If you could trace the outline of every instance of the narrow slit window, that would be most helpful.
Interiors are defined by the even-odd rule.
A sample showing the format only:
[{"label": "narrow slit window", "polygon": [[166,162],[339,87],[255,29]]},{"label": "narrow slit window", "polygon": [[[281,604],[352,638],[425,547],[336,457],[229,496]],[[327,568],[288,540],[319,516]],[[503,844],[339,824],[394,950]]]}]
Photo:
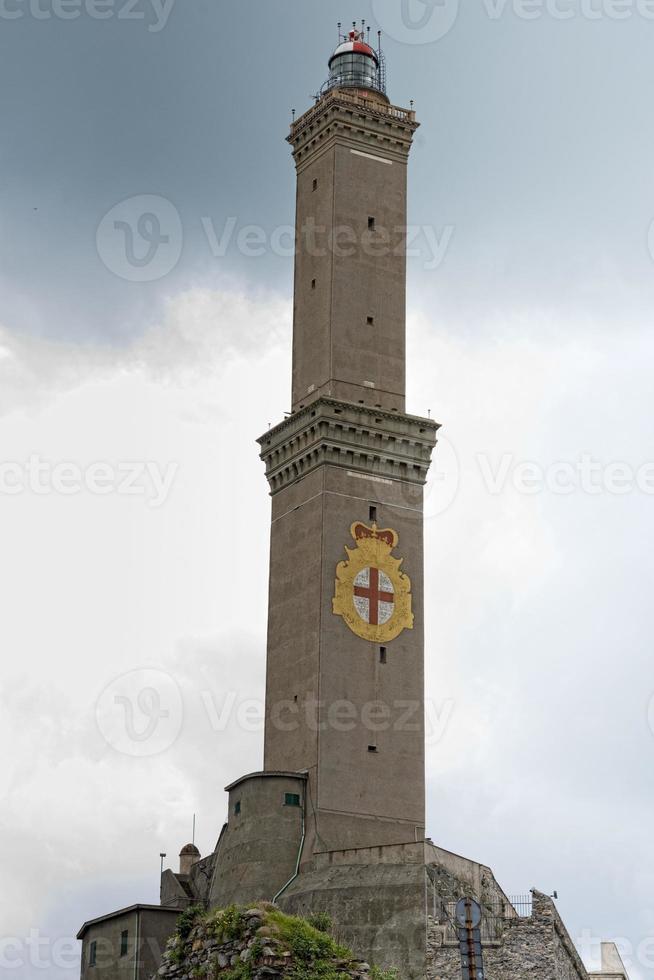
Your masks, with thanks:
[{"label": "narrow slit window", "polygon": [[387,662],[387,648],[385,647],[380,647],[380,663],[382,664],[386,664]]},{"label": "narrow slit window", "polygon": [[311,286],[312,290],[316,290],[317,280],[315,279],[316,278],[312,279]]},{"label": "narrow slit window", "polygon": [[370,231],[374,231],[376,226],[376,220],[374,216],[369,216],[368,219],[368,228]]},{"label": "narrow slit window", "polygon": [[367,318],[367,324],[370,325],[374,325],[374,316],[370,315]]},{"label": "narrow slit window", "polygon": [[242,808],[241,801],[237,801],[235,804],[234,809],[234,814],[238,816],[239,815],[241,814]]},{"label": "narrow slit window", "polygon": [[123,957],[127,956],[128,950],[128,946],[129,934],[127,929],[121,932],[120,952],[120,956]]},{"label": "narrow slit window", "polygon": [[377,520],[377,507],[375,506],[370,506],[369,511],[369,518],[372,522]]},{"label": "narrow slit window", "polygon": [[313,179],[313,190],[314,192],[317,191],[318,187],[318,179]]},{"label": "narrow slit window", "polygon": [[97,942],[93,941],[90,945],[89,956],[89,967],[96,967],[97,957]]},{"label": "narrow slit window", "polygon": [[368,752],[371,753],[377,753],[378,749],[376,745],[369,745],[368,748]]}]

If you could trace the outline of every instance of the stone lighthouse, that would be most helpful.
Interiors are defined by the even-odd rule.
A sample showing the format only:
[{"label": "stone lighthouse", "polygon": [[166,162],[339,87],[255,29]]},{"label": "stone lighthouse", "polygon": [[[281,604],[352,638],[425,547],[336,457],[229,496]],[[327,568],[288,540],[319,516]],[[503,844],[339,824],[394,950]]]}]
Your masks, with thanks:
[{"label": "stone lighthouse", "polygon": [[293,124],[290,135],[297,172],[296,254],[293,347],[292,415],[260,440],[272,496],[272,516],[265,753],[265,769],[301,771],[307,773],[307,852],[424,839],[424,736],[423,491],[437,428],[434,422],[406,414],[406,282],[407,166],[416,122],[414,113],[392,105],[386,95],[382,57],[355,28],[330,57],[330,75],[315,106]]},{"label": "stone lighthouse", "polygon": [[[217,848],[210,895],[212,907],[267,897],[293,912],[329,911],[366,956],[378,953],[377,960],[407,964],[406,942],[417,945],[424,962],[425,816],[423,494],[438,425],[406,413],[406,247],[408,162],[417,122],[414,111],[393,105],[387,96],[383,53],[356,27],[342,39],[329,61],[329,75],[313,107],[292,124],[289,136],[297,173],[296,239],[291,414],[259,440],[272,500],[264,769],[229,786],[229,819]],[[338,910],[349,907],[347,924]]]},{"label": "stone lighthouse", "polygon": [[[160,906],[134,906],[85,923],[78,937],[83,940],[82,979],[118,980],[127,969],[139,980],[159,965],[152,953],[173,932],[179,911],[193,904],[215,909],[267,900],[294,914],[329,913],[338,936],[372,964],[397,968],[400,980],[450,980],[463,974],[455,910],[460,899],[479,902],[480,942],[494,980],[589,978],[551,899],[537,891],[520,901],[507,898],[488,867],[436,847],[425,832],[423,493],[439,425],[406,412],[406,247],[408,162],[417,122],[414,111],[395,106],[387,96],[384,57],[361,26],[344,35],[329,61],[329,76],[313,106],[292,124],[289,136],[297,173],[296,247],[291,412],[258,440],[272,499],[264,763],[261,771],[236,778],[228,787],[228,816],[213,852],[203,859],[193,844],[182,849],[179,873],[162,872]],[[607,946],[604,978],[627,976],[613,968],[620,958]],[[464,977],[484,977],[463,957]],[[100,943],[106,954],[106,970],[98,972]]]}]

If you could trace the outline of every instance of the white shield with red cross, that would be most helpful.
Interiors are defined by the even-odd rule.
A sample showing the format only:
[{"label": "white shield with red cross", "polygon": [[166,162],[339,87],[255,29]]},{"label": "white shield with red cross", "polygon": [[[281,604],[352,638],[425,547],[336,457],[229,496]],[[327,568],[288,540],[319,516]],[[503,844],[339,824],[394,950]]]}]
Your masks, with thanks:
[{"label": "white shield with red cross", "polygon": [[401,569],[404,560],[391,554],[399,541],[399,534],[392,528],[379,529],[375,523],[370,527],[360,522],[355,522],[351,527],[351,533],[357,548],[346,548],[347,560],[337,564],[333,611],[335,615],[341,616],[349,629],[361,639],[385,645],[398,637],[403,631],[414,627],[410,579]]},{"label": "white shield with red cross", "polygon": [[373,566],[362,569],[354,578],[354,604],[358,614],[365,623],[372,626],[380,626],[386,624],[393,616],[395,600],[394,587],[389,577],[383,571]]}]

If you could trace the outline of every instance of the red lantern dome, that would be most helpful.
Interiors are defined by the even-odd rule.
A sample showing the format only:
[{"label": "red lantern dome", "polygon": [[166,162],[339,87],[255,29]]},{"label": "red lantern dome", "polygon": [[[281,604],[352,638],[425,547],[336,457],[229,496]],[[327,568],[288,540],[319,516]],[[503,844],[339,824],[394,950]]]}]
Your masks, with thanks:
[{"label": "red lantern dome", "polygon": [[363,35],[359,32],[355,30],[350,32],[347,40],[343,41],[335,51],[330,59],[329,63],[330,69],[334,60],[342,55],[353,54],[359,54],[373,59],[377,66],[380,62],[377,54],[371,46],[363,40]]},{"label": "red lantern dome", "polygon": [[341,41],[329,60],[330,77],[323,88],[322,92],[338,89],[356,89],[363,92],[374,91],[385,94],[383,59],[381,53],[374,50],[364,38],[364,33],[354,28],[347,36],[341,36]]}]

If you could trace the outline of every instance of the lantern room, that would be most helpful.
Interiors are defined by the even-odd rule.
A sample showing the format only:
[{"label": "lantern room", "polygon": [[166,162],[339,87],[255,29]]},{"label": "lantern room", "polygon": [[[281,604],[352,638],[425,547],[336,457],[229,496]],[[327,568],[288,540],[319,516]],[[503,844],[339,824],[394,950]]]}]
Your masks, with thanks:
[{"label": "lantern room", "polygon": [[376,51],[369,43],[370,39],[369,28],[367,39],[363,30],[358,30],[355,24],[347,36],[340,35],[341,40],[329,61],[330,76],[323,89],[323,93],[336,89],[353,89],[378,92],[385,96],[385,77],[383,57],[381,49]]}]

